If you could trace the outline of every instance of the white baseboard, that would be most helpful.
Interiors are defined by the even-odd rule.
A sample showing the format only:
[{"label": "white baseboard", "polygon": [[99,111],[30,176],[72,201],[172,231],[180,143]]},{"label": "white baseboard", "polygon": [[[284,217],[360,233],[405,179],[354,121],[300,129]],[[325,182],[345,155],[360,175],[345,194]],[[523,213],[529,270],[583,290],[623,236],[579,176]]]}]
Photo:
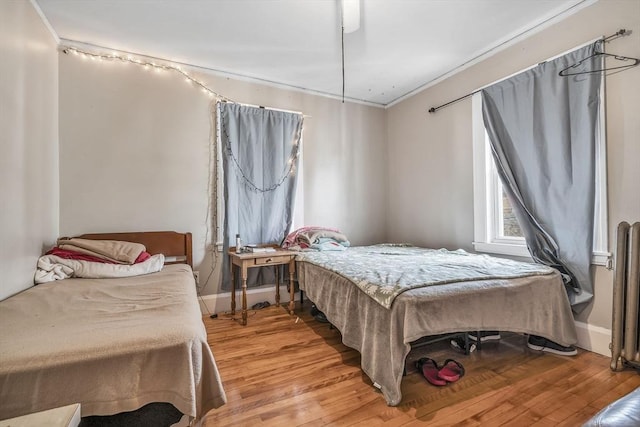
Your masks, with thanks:
[{"label": "white baseboard", "polygon": [[[199,296],[200,309],[203,315],[216,314],[230,311],[231,307],[231,292],[227,292],[218,294]],[[255,304],[259,302],[267,301],[271,304],[275,304],[275,285],[261,287],[247,290],[247,306],[249,310]],[[286,285],[280,285],[280,304],[288,302],[290,297]],[[241,310],[242,300],[241,291],[236,291],[236,311]],[[299,292],[296,292],[295,299],[299,300]]]},{"label": "white baseboard", "polygon": [[586,350],[600,354],[611,358],[611,351],[609,347],[611,340],[611,330],[604,328],[592,325],[579,321],[575,321],[578,343],[575,345]]}]

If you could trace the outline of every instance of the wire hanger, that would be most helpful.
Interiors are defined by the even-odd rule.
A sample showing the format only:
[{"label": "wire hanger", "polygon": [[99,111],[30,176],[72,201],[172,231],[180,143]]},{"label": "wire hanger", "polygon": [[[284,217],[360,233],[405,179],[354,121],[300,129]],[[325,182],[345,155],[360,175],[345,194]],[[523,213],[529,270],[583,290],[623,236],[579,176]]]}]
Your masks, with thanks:
[{"label": "wire hanger", "polygon": [[[598,49],[605,43],[622,36],[630,34],[630,31],[622,29],[612,35],[597,41],[594,44],[594,53],[574,64],[570,65],[559,72],[559,76],[568,76],[584,74],[589,74],[619,69],[620,70],[636,66],[640,63],[640,59],[602,52]],[[571,71],[573,69],[577,69],[586,61],[595,57],[600,57],[604,58],[611,57],[619,61],[632,61],[632,63],[611,67],[605,67],[591,70]]]}]

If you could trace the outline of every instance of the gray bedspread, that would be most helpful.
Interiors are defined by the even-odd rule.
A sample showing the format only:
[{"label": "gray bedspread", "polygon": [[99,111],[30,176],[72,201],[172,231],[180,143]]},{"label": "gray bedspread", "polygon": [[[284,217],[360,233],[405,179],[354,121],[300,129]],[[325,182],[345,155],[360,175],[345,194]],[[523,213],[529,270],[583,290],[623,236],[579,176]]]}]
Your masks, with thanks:
[{"label": "gray bedspread", "polygon": [[[558,273],[509,279],[497,279],[457,282],[410,289],[400,294],[389,309],[383,307],[347,278],[342,275],[311,263],[302,261],[297,263],[298,276],[300,287],[341,333],[344,344],[359,351],[361,355],[361,367],[373,382],[379,386],[388,404],[392,406],[398,405],[402,398],[401,384],[406,356],[410,350],[410,343],[422,337],[460,331],[499,330],[540,335],[564,345],[574,344],[577,340],[574,320],[564,286]],[[393,262],[392,256],[386,262]]]},{"label": "gray bedspread", "polygon": [[134,277],[113,279],[69,279],[38,285],[0,302],[0,420],[74,403],[81,403],[82,415],[108,415],[135,410],[151,402],[168,402],[190,418],[199,418],[209,410],[225,403],[226,399],[215,362],[209,346],[197,299],[191,268],[182,264],[165,266],[161,272]]}]

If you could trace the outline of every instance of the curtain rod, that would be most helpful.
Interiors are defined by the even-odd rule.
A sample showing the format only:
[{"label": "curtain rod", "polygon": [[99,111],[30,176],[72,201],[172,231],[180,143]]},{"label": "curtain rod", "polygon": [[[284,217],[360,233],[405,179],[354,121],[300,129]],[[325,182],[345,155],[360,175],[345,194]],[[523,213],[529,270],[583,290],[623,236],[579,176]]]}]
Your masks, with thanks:
[{"label": "curtain rod", "polygon": [[304,114],[304,113],[297,111],[288,110],[262,106],[263,105],[256,105],[234,101],[224,100],[220,100],[219,102],[236,104],[238,105],[256,108],[259,108],[273,111],[289,113],[302,115],[305,118],[311,118],[312,116]]},{"label": "curtain rod", "polygon": [[[486,85],[481,88],[439,106],[428,109],[428,113],[434,113],[438,110],[459,101],[478,93],[483,89],[490,85]],[[583,45],[578,47],[579,48],[583,47],[596,41],[597,40],[601,40],[604,42],[609,42],[619,37],[625,36],[630,34],[631,32],[625,29],[621,29],[613,34],[609,36],[605,37],[600,37]],[[516,73],[512,74],[512,76],[519,73],[527,70],[543,63],[547,61],[543,61],[543,62]],[[563,53],[552,58],[553,59],[563,55]],[[498,81],[505,80],[502,79]],[[564,53],[568,53],[568,51]]]},{"label": "curtain rod", "polygon": [[441,105],[437,107],[432,107],[427,111],[430,113],[434,113],[438,110],[447,106],[454,103],[471,96],[481,91],[481,89],[477,90],[462,96],[458,98]]}]

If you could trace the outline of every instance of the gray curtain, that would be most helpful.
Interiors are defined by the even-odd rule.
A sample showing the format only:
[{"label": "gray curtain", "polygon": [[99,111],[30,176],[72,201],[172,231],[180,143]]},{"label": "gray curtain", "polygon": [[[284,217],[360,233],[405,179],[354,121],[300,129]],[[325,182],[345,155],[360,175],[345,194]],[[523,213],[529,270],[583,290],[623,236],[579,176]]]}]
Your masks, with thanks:
[{"label": "gray curtain", "polygon": [[[235,246],[235,235],[240,234],[243,244],[279,244],[291,228],[297,177],[298,156],[303,120],[303,115],[229,103],[220,103],[219,107],[224,181],[224,214],[223,245],[225,254],[230,246]],[[275,283],[274,268],[250,268],[248,286]],[[225,255],[222,288],[228,291],[231,287],[229,261]]]},{"label": "gray curtain", "polygon": [[[545,63],[482,90],[484,123],[491,142],[492,153],[507,196],[511,203],[526,240],[530,254],[535,261],[554,267],[562,273],[571,304],[575,312],[580,312],[593,297],[593,288],[590,271],[593,242],[595,187],[595,154],[597,113],[601,77],[599,73],[562,77],[558,75],[561,70],[591,55],[595,46],[587,46]],[[600,68],[593,58],[591,69]]]}]

